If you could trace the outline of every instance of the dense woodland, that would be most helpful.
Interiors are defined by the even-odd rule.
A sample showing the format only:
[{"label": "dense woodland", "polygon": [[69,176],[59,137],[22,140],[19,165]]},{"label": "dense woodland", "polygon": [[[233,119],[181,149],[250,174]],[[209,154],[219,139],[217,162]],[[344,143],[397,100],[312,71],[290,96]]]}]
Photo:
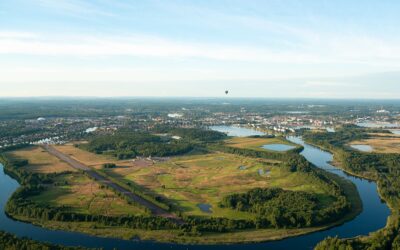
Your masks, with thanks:
[{"label": "dense woodland", "polygon": [[181,128],[166,126],[156,126],[153,130],[153,132],[158,133],[164,133],[168,134],[172,136],[178,136],[184,139],[185,140],[191,141],[210,142],[221,140],[227,137],[226,134],[220,132],[207,129],[195,128]]},{"label": "dense woodland", "polygon": [[189,142],[177,140],[170,140],[167,138],[146,133],[119,132],[113,135],[103,135],[95,137],[86,144],[81,144],[80,147],[86,150],[99,154],[109,154],[121,159],[133,158],[137,156],[156,156],[160,157],[184,154],[194,149],[193,145]]},{"label": "dense woodland", "polygon": [[[155,130],[159,133],[166,133],[162,136],[143,132],[133,132],[125,130],[119,131],[111,135],[102,135],[96,136],[88,141],[90,143],[78,145],[84,149],[99,154],[110,154],[120,159],[133,158],[137,156],[156,156],[161,157],[179,155],[187,153],[198,147],[203,147],[205,142],[211,142],[220,140],[226,137],[224,133],[203,129],[187,128],[178,128],[172,129],[168,127],[160,127]],[[173,139],[172,136],[178,136],[182,139]]]},{"label": "dense woodland", "polygon": [[[374,233],[369,237],[368,241],[352,240],[346,240],[331,238],[319,244],[319,249],[346,249],[341,246],[352,247],[355,249],[400,249],[399,239],[400,221],[399,213],[400,191],[400,154],[387,154],[360,152],[350,149],[346,144],[354,140],[364,139],[369,137],[369,132],[374,131],[353,126],[348,126],[333,133],[308,133],[304,135],[305,140],[333,152],[335,157],[335,161],[340,163],[340,166],[350,172],[377,181],[381,197],[389,204],[392,209],[392,214],[389,218],[388,226],[384,229]],[[340,245],[342,248],[334,248]]]},{"label": "dense woodland", "polygon": [[285,190],[278,188],[256,188],[242,194],[233,194],[225,197],[221,203],[222,206],[243,211],[254,213],[258,216],[259,223],[268,224],[276,228],[297,227],[306,227],[315,226],[330,222],[340,218],[343,214],[347,212],[349,208],[344,199],[343,204],[345,205],[336,207],[332,206],[325,208],[320,207],[317,196],[313,194],[299,191],[297,192]]},{"label": "dense woodland", "polygon": [[210,149],[215,150],[221,151],[222,152],[240,155],[248,157],[263,158],[285,161],[289,159],[299,159],[298,155],[297,153],[301,151],[302,151],[303,147],[297,147],[291,150],[289,150],[283,153],[281,152],[276,152],[264,150],[256,150],[243,148],[239,148],[227,146],[225,144],[221,143],[210,146]]}]

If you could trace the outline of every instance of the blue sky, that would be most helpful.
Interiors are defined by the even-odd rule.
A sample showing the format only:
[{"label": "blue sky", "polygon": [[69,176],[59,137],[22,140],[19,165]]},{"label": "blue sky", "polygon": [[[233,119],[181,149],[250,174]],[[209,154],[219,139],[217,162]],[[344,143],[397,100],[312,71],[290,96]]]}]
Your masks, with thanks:
[{"label": "blue sky", "polygon": [[379,1],[357,0],[350,1],[280,0],[207,0],[130,1],[114,0],[0,0],[0,96],[223,96],[224,89],[229,89],[232,97],[295,97],[328,98],[400,98],[400,22],[400,1],[388,0]]}]

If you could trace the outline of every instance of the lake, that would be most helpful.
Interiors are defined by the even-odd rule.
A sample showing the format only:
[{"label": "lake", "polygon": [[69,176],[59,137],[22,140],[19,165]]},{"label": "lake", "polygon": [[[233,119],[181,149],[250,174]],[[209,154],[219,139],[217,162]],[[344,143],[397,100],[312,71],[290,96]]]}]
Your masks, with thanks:
[{"label": "lake", "polygon": [[266,133],[252,129],[245,128],[241,127],[233,126],[211,126],[210,129],[221,132],[226,133],[227,133],[228,136],[245,137],[250,136],[254,136],[258,135],[259,136],[266,135]]},{"label": "lake", "polygon": [[399,124],[389,123],[385,122],[381,122],[365,121],[366,122],[361,122],[356,124],[357,126],[369,128],[395,128],[400,126]]},{"label": "lake", "polygon": [[394,134],[400,135],[400,130],[392,129],[394,130],[389,130]]},{"label": "lake", "polygon": [[267,144],[262,146],[263,150],[264,149],[275,151],[279,151],[282,152],[290,150],[295,148],[295,146],[285,144],[281,144],[277,143],[275,144]]},{"label": "lake", "polygon": [[364,144],[353,144],[351,145],[349,146],[355,149],[363,152],[372,152],[373,150],[372,146]]}]

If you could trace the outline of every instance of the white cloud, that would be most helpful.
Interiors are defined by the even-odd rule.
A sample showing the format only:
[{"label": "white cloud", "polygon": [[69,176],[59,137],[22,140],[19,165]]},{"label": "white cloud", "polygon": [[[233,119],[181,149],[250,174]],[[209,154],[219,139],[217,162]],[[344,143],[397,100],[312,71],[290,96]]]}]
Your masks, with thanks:
[{"label": "white cloud", "polygon": [[64,37],[57,40],[43,37],[29,40],[23,39],[18,39],[18,37],[0,37],[0,54],[44,55],[58,56],[138,56],[182,58],[203,58],[217,60],[256,61],[263,62],[288,62],[292,63],[301,62],[307,62],[312,63],[319,62],[318,58],[312,55],[304,54],[297,52],[286,52],[274,51],[263,48],[257,48],[241,46],[234,46],[219,44],[195,43],[190,43],[171,40],[155,37],[149,37],[137,36],[128,38],[86,37]]},{"label": "white cloud", "polygon": [[331,35],[323,36],[317,39],[310,39],[309,43],[301,48],[285,48],[284,44],[281,48],[274,48],[259,46],[244,46],[206,42],[188,42],[168,39],[161,37],[152,37],[140,35],[135,35],[123,37],[117,37],[105,35],[101,36],[73,36],[42,34],[36,34],[31,32],[9,31],[0,31],[0,54],[34,55],[87,57],[100,56],[120,56],[147,57],[151,58],[158,57],[175,59],[196,58],[215,60],[272,63],[311,64],[323,63],[344,64],[365,64],[386,67],[391,69],[400,67],[400,43],[385,41],[376,38],[366,37]]}]

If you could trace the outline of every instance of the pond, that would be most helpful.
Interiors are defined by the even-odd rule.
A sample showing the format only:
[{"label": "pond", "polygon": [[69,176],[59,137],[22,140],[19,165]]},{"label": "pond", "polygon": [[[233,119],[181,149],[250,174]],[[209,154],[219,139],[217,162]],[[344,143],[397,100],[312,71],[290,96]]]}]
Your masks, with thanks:
[{"label": "pond", "polygon": [[285,144],[281,144],[277,143],[275,144],[267,144],[262,146],[263,150],[264,149],[275,151],[279,151],[281,152],[290,150],[295,148],[295,146]]},{"label": "pond", "polygon": [[363,152],[372,152],[373,150],[372,146],[364,144],[353,144],[351,145],[349,146],[355,149]]},{"label": "pond", "polygon": [[234,126],[211,126],[210,129],[213,130],[225,133],[229,136],[243,137],[259,135],[258,136],[266,135],[266,133],[253,129],[245,128]]},{"label": "pond", "polygon": [[331,127],[327,127],[326,130],[327,132],[334,133],[335,132],[335,128]]},{"label": "pond", "polygon": [[400,126],[399,124],[395,123],[381,122],[365,121],[366,122],[362,122],[355,124],[360,127],[373,128],[395,128]]},{"label": "pond", "polygon": [[391,133],[398,135],[400,135],[400,130],[394,129],[389,131],[391,131]]},{"label": "pond", "polygon": [[206,204],[202,203],[201,204],[197,204],[197,207],[203,212],[208,213],[212,213],[212,209],[211,211],[212,206],[210,204]]}]

